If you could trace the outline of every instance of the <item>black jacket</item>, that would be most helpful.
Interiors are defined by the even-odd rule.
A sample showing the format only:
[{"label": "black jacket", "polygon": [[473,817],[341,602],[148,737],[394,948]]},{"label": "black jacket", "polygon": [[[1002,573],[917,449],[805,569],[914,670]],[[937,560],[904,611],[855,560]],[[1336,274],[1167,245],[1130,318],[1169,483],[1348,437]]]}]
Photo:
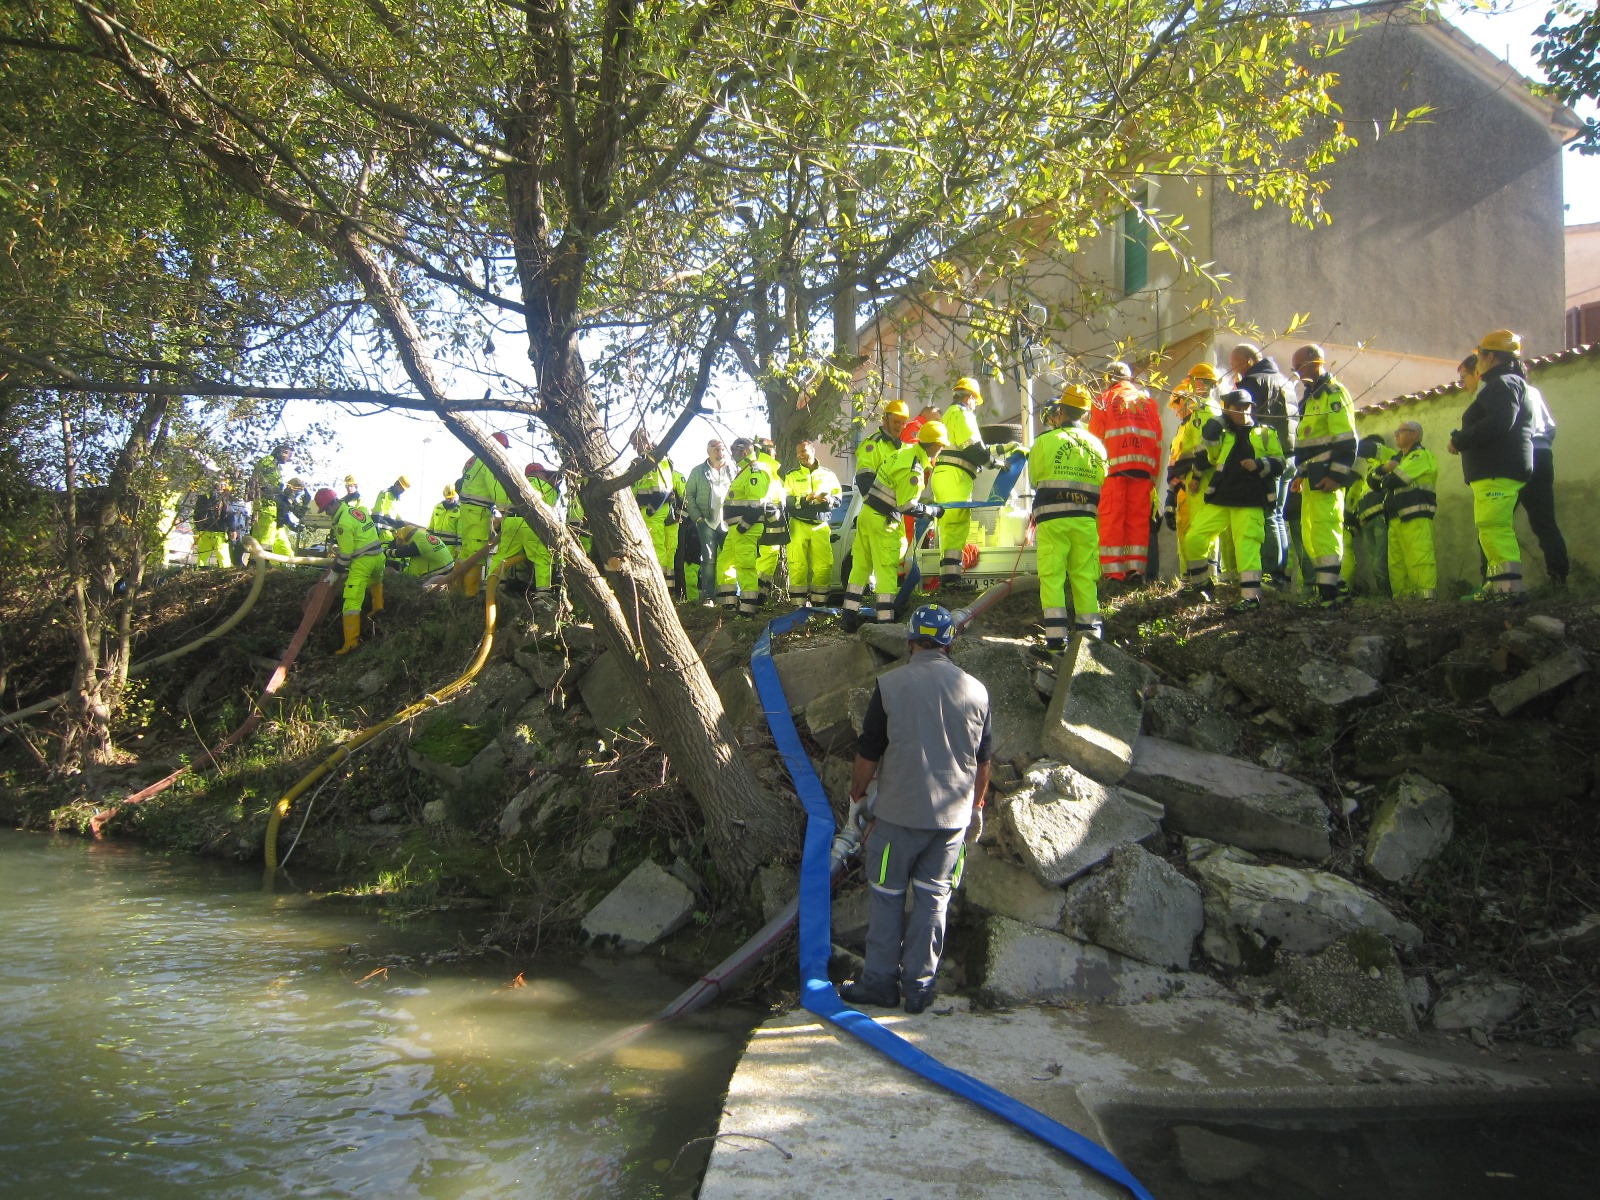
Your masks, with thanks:
[{"label": "black jacket", "polygon": [[1526,482],[1531,476],[1534,465],[1531,432],[1532,411],[1526,400],[1526,381],[1519,364],[1508,364],[1491,370],[1482,377],[1482,385],[1475,398],[1462,415],[1462,427],[1452,433],[1451,438],[1460,453],[1465,481],[1469,484],[1480,479],[1503,478]]},{"label": "black jacket", "polygon": [[1293,440],[1290,430],[1290,402],[1283,378],[1274,361],[1269,358],[1261,358],[1237,378],[1238,387],[1251,396],[1253,403],[1252,415],[1254,424],[1272,428],[1278,436],[1279,443],[1286,456],[1293,456]]}]

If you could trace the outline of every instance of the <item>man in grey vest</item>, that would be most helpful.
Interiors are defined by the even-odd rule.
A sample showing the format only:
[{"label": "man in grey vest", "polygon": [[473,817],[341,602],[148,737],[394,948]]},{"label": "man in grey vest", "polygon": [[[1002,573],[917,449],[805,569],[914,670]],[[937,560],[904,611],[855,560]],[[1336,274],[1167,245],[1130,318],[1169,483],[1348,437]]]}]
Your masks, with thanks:
[{"label": "man in grey vest", "polygon": [[[914,611],[907,626],[910,662],[880,676],[866,714],[852,776],[850,799],[859,802],[875,775],[879,786],[863,859],[871,894],[865,966],[860,980],[843,985],[840,994],[848,1003],[897,1008],[903,984],[905,1012],[922,1013],[932,1001],[951,892],[959,881],[967,828],[989,785],[991,744],[990,704],[986,687],[950,661],[949,650],[955,632],[953,614],[938,605],[925,605]],[[904,914],[907,887],[913,894],[909,924]]]}]

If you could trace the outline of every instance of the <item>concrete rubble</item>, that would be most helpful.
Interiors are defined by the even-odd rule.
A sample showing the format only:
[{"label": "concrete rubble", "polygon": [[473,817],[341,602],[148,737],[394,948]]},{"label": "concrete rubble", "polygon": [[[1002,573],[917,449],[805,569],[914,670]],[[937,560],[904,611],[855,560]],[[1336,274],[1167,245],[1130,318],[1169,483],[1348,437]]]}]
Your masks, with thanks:
[{"label": "concrete rubble", "polygon": [[1003,917],[985,918],[982,934],[982,994],[994,1004],[1081,1001],[1127,1004],[1184,993],[1192,995],[1217,994],[1221,989],[1204,976],[1182,974],[1163,970],[1080,940]]},{"label": "concrete rubble", "polygon": [[1041,736],[1045,706],[1033,689],[1030,670],[1024,662],[1024,651],[1030,647],[1029,640],[968,633],[956,639],[950,655],[957,665],[983,682],[989,693],[993,734],[992,754],[995,762],[1013,762],[1024,767],[1043,755]]},{"label": "concrete rubble", "polygon": [[1154,966],[1189,970],[1195,942],[1203,930],[1204,914],[1200,888],[1164,860],[1135,845],[1118,847],[1102,869],[1072,884],[1066,892],[1066,932]]},{"label": "concrete rubble", "polygon": [[1170,831],[1228,843],[1245,849],[1280,852],[1317,861],[1329,855],[1328,812],[1316,790],[1306,782],[1242,761],[1143,735],[1137,742],[1130,771],[1123,780],[1127,787],[1162,803],[1166,810],[1165,824]]},{"label": "concrete rubble", "polygon": [[1433,1008],[1432,1023],[1439,1030],[1479,1029],[1488,1032],[1512,1017],[1523,1007],[1525,997],[1521,985],[1512,980],[1498,977],[1490,977],[1457,984],[1445,990]]},{"label": "concrete rubble", "polygon": [[1060,887],[1109,857],[1118,846],[1156,837],[1160,832],[1160,806],[1122,789],[1105,787],[1066,765],[1042,759],[1029,770],[1020,789],[1000,798],[997,815],[1003,838],[1042,883]]},{"label": "concrete rubble", "polygon": [[1573,924],[1556,930],[1548,930],[1535,934],[1528,939],[1529,948],[1544,953],[1555,953],[1571,956],[1589,956],[1600,954],[1600,913],[1589,913]]},{"label": "concrete rubble", "polygon": [[1243,729],[1236,719],[1186,690],[1157,684],[1145,703],[1143,733],[1166,741],[1221,755],[1231,755],[1238,749]]},{"label": "concrete rubble", "polygon": [[594,832],[578,850],[578,861],[581,868],[593,871],[603,870],[609,867],[615,850],[616,842],[615,834],[609,828],[602,828]]},{"label": "concrete rubble", "polygon": [[1574,646],[1565,646],[1557,654],[1545,659],[1515,678],[1494,687],[1489,694],[1490,701],[1502,717],[1509,716],[1540,697],[1548,694],[1590,670],[1588,658]]},{"label": "concrete rubble", "polygon": [[1314,731],[1332,728],[1342,722],[1352,710],[1371,702],[1381,693],[1380,681],[1351,665],[1307,655],[1291,644],[1273,644],[1257,638],[1247,645],[1228,651],[1220,662],[1229,679],[1259,703],[1280,709],[1298,725]]},{"label": "concrete rubble", "polygon": [[1273,948],[1300,953],[1316,952],[1345,934],[1364,929],[1374,929],[1407,950],[1421,943],[1421,933],[1414,925],[1396,918],[1375,896],[1344,878],[1327,872],[1265,864],[1242,850],[1197,838],[1186,838],[1184,847],[1188,864],[1200,881],[1205,907],[1205,928],[1201,948],[1214,960],[1228,966],[1258,965]]},{"label": "concrete rubble", "polygon": [[613,944],[625,952],[641,952],[681,928],[694,912],[696,897],[691,889],[650,859],[637,867],[584,917],[581,926],[585,935],[597,942]]},{"label": "concrete rubble", "polygon": [[1362,930],[1343,936],[1314,955],[1281,954],[1275,978],[1290,1005],[1306,1017],[1342,1027],[1399,1035],[1414,1034],[1418,1026],[1399,961],[1388,939],[1372,930]]},{"label": "concrete rubble", "polygon": [[1352,741],[1355,774],[1364,778],[1387,778],[1413,770],[1447,789],[1459,800],[1492,809],[1542,804],[1581,793],[1585,786],[1585,764],[1564,752],[1548,724],[1486,717],[1467,726],[1444,712],[1405,713],[1359,726]]},{"label": "concrete rubble", "polygon": [[798,714],[820,696],[843,687],[868,686],[882,668],[868,645],[853,637],[818,637],[805,640],[796,647],[775,653],[772,659],[792,713]]},{"label": "concrete rubble", "polygon": [[640,720],[642,713],[634,687],[624,676],[620,665],[611,651],[600,656],[583,676],[578,685],[584,705],[597,729],[604,731],[621,731],[629,728]]},{"label": "concrete rubble", "polygon": [[1057,667],[1057,681],[1045,715],[1041,741],[1043,752],[1106,784],[1116,784],[1127,774],[1143,718],[1145,690],[1155,679],[1148,667],[1101,639],[1075,635]]},{"label": "concrete rubble", "polygon": [[1381,682],[1387,679],[1392,671],[1395,649],[1390,639],[1382,635],[1373,634],[1353,636],[1343,650],[1342,657],[1349,665]]},{"label": "concrete rubble", "polygon": [[1448,843],[1453,833],[1453,802],[1448,791],[1418,774],[1408,772],[1390,782],[1369,827],[1365,853],[1366,866],[1382,878],[1399,883],[1409,882],[1426,863],[1435,859]]},{"label": "concrete rubble", "polygon": [[828,753],[839,753],[849,748],[860,735],[872,693],[872,686],[858,686],[853,684],[826,692],[812,700],[805,710],[804,717],[806,727],[818,744]]},{"label": "concrete rubble", "polygon": [[998,851],[982,844],[969,845],[963,869],[961,885],[956,894],[959,903],[984,913],[1011,918],[1025,924],[1050,929],[1059,926],[1067,895],[1061,888],[1041,883],[1030,870],[1009,860]]}]

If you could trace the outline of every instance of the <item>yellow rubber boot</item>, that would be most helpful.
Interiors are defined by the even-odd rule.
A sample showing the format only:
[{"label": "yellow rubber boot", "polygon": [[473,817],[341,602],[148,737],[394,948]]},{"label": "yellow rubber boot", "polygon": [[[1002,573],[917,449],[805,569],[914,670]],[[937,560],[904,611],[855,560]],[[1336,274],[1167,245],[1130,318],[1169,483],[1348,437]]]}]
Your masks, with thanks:
[{"label": "yellow rubber boot", "polygon": [[479,568],[473,567],[461,579],[461,586],[466,596],[475,598],[480,593],[480,581]]},{"label": "yellow rubber boot", "polygon": [[345,612],[343,616],[344,645],[336,653],[343,655],[355,649],[359,644],[359,640],[361,616],[360,612]]},{"label": "yellow rubber boot", "polygon": [[375,614],[384,610],[384,598],[383,585],[380,580],[371,584],[369,590],[372,599],[371,612]]}]

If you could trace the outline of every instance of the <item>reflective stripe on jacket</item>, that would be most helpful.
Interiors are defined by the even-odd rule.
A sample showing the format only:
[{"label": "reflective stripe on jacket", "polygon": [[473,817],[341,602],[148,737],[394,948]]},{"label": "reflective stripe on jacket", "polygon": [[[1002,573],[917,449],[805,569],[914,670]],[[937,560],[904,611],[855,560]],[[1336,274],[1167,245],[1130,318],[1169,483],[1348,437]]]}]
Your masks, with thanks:
[{"label": "reflective stripe on jacket", "polygon": [[1118,381],[1096,399],[1087,422],[1088,432],[1100,439],[1105,448],[1108,474],[1138,474],[1154,479],[1159,469],[1162,432],[1158,405],[1150,396],[1129,381]]},{"label": "reflective stripe on jacket", "polygon": [[1097,512],[1101,488],[1107,475],[1107,457],[1104,445],[1082,426],[1067,426],[1048,431],[1037,439],[1029,454],[1029,476],[1035,490],[1033,513],[1036,522],[1067,517],[1093,517]]}]

